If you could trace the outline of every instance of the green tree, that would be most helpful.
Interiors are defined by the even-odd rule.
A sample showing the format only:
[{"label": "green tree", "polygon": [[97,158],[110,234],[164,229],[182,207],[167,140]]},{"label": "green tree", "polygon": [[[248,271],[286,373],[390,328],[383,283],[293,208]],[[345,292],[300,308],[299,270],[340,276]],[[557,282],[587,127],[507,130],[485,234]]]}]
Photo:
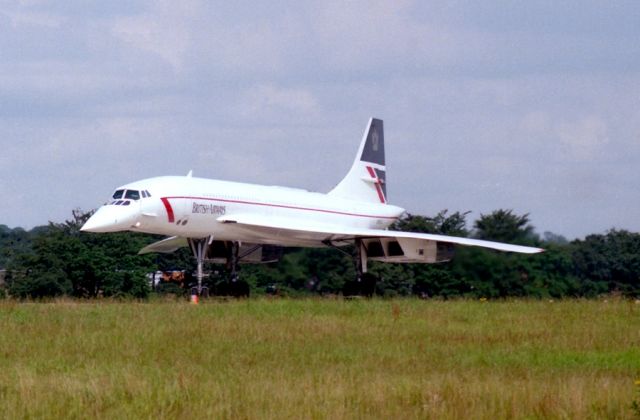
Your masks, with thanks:
[{"label": "green tree", "polygon": [[0,225],[0,268],[4,268],[10,265],[17,255],[27,252],[32,247],[33,232],[28,232],[21,228],[10,229],[5,225]]},{"label": "green tree", "polygon": [[32,250],[19,256],[10,267],[12,273],[8,282],[10,293],[15,296],[28,297],[41,297],[65,294],[81,297],[95,297],[101,294],[108,296],[128,296],[143,297],[147,295],[149,290],[145,273],[153,270],[152,256],[138,256],[136,252],[149,242],[149,238],[139,234],[123,233],[95,234],[80,232],[80,228],[91,214],[75,210],[71,219],[61,223],[50,223],[47,229],[34,238]]},{"label": "green tree", "polygon": [[[538,290],[534,274],[535,269],[531,260],[536,256],[525,256],[498,252],[481,248],[473,248],[459,247],[450,268],[455,278],[460,279],[459,292],[479,297],[491,297],[524,296],[536,290],[540,296],[548,293],[543,290]],[[537,244],[538,240],[533,227],[529,222],[528,214],[520,216],[514,214],[512,210],[497,210],[487,215],[481,214],[480,218],[474,222],[474,236],[480,239],[529,245]]]},{"label": "green tree", "polygon": [[487,215],[481,214],[480,218],[474,223],[474,232],[476,237],[480,239],[490,240],[511,243],[516,243],[525,245],[537,243],[538,239],[534,232],[534,228],[530,223],[528,214],[520,215],[514,214],[512,210],[507,210],[499,209]]},{"label": "green tree", "polygon": [[529,256],[520,256],[527,269],[527,281],[525,285],[525,292],[527,296],[538,297],[552,297],[556,298],[569,297],[576,297],[581,295],[579,280],[575,275],[572,254],[572,246],[567,244],[549,243],[542,243],[545,249],[545,253]]},{"label": "green tree", "polygon": [[589,235],[583,240],[573,241],[573,259],[575,274],[580,280],[581,291],[584,295],[591,296],[606,292],[617,291],[627,295],[640,296],[640,234],[622,230],[612,230],[603,235],[599,234]]},{"label": "green tree", "polygon": [[467,236],[468,232],[466,228],[466,216],[471,212],[456,212],[448,215],[448,209],[440,211],[435,217],[422,216],[406,213],[389,228],[392,230],[427,233],[448,235],[455,236]]}]

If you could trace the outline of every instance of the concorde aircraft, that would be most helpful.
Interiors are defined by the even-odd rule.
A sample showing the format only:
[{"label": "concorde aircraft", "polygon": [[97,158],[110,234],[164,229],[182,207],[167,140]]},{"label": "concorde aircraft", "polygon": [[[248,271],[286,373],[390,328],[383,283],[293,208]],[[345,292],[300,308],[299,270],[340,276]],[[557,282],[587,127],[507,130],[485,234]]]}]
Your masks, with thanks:
[{"label": "concorde aircraft", "polygon": [[129,231],[166,235],[170,237],[143,248],[139,253],[168,253],[189,245],[197,261],[198,292],[202,293],[203,265],[205,261],[226,262],[231,270],[231,282],[236,281],[238,262],[270,262],[276,260],[282,247],[342,247],[353,244],[357,281],[366,273],[368,260],[392,263],[434,263],[448,261],[453,257],[455,246],[476,246],[502,251],[532,254],[543,249],[460,237],[386,230],[406,211],[387,202],[387,190],[383,120],[370,118],[354,162],[346,176],[327,194],[276,186],[266,186],[199,178],[189,175],[156,177],[134,182],[117,188],[109,202],[99,208],[80,230],[90,232],[106,232]]}]

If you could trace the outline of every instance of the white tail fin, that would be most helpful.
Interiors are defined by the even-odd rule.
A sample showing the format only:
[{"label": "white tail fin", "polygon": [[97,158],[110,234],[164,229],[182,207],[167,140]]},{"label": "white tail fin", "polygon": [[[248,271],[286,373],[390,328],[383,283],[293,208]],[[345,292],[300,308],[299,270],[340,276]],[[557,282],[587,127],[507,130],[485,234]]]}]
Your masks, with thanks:
[{"label": "white tail fin", "polygon": [[387,203],[386,174],[384,142],[383,120],[370,118],[354,162],[349,172],[339,184],[332,190],[328,194],[333,196],[368,202]]}]

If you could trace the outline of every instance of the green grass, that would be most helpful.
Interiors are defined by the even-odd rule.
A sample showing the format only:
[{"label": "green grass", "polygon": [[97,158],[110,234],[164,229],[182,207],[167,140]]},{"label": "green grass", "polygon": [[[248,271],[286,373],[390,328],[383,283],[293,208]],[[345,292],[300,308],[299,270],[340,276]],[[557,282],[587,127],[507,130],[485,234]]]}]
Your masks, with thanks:
[{"label": "green grass", "polygon": [[476,418],[635,418],[630,404],[640,396],[634,381],[640,378],[640,304],[623,300],[597,301],[507,301],[503,302],[390,300],[253,300],[205,303],[197,306],[182,302],[119,303],[62,301],[50,303],[20,303],[0,300],[0,418]]}]

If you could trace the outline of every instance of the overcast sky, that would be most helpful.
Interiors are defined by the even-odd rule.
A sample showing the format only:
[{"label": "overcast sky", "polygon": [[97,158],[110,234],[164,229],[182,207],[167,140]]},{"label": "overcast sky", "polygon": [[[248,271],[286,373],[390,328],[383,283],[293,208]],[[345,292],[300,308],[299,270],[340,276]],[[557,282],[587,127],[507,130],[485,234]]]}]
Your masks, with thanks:
[{"label": "overcast sky", "polygon": [[349,168],[369,117],[375,116],[385,121],[389,201],[416,214],[433,215],[441,209],[470,211],[469,224],[480,214],[503,208],[529,214],[538,232],[550,231],[574,238],[616,227],[640,231],[640,2],[636,1],[308,1],[88,1],[0,1],[0,224],[28,227],[69,219],[72,208],[92,209],[103,203],[117,186],[142,178],[193,171],[196,176],[299,187],[324,192],[334,186]]}]

